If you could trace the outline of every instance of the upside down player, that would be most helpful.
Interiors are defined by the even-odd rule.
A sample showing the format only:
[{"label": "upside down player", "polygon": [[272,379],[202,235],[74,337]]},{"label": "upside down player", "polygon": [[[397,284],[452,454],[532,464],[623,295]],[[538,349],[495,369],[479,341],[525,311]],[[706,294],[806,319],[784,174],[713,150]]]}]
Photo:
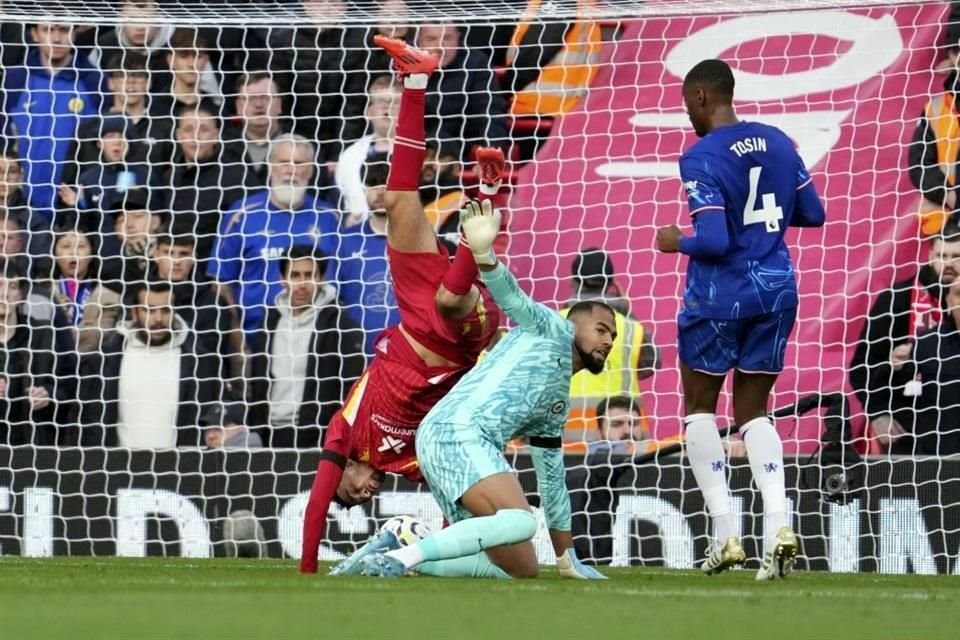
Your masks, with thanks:
[{"label": "upside down player", "polygon": [[784,352],[795,321],[798,296],[792,261],[783,237],[788,227],[819,227],[825,223],[825,211],[809,174],[790,139],[778,128],[737,119],[733,107],[734,77],[729,65],[719,60],[704,60],[693,67],[684,79],[682,91],[690,121],[701,140],[680,158],[680,171],[690,208],[695,234],[686,238],[676,225],[660,228],[656,237],[661,252],[682,252],[690,257],[683,307],[678,318],[678,347],[684,395],[687,456],[713,521],[715,541],[701,570],[710,575],[746,561],[730,507],[723,452],[715,417],[717,401],[728,371],[735,369],[733,384],[734,417],[744,440],[753,477],[761,493],[764,507],[765,552],[757,581],[785,577],[793,567],[799,543],[787,520],[782,443],[767,413],[771,390],[784,364]]},{"label": "upside down player", "polygon": [[[424,416],[476,362],[481,351],[490,343],[500,324],[500,312],[478,278],[478,269],[468,245],[460,245],[452,262],[424,214],[419,197],[419,177],[425,154],[425,89],[430,75],[438,66],[436,57],[400,41],[375,35],[374,42],[389,52],[404,83],[386,192],[388,259],[402,322],[384,331],[376,342],[374,360],[349,393],[343,407],[329,423],[304,518],[301,573],[316,573],[319,543],[324,534],[329,504],[335,497],[340,504],[355,505],[369,500],[379,489],[386,472],[395,473],[417,482],[424,481],[416,460],[414,434]],[[497,193],[504,166],[503,153],[496,149],[482,149],[478,154],[482,178],[481,197],[488,199]]]},{"label": "upside down player", "polygon": [[460,225],[476,258],[484,280],[499,306],[518,325],[427,414],[418,431],[416,447],[422,471],[450,527],[403,548],[392,531],[385,530],[330,573],[398,577],[412,571],[437,577],[535,578],[539,573],[537,558],[532,542],[538,526],[517,477],[503,456],[506,443],[522,435],[528,438],[543,507],[561,578],[604,579],[604,575],[578,561],[571,536],[571,511],[561,441],[567,417],[571,377],[583,368],[594,374],[601,373],[616,336],[614,310],[603,302],[585,301],[572,306],[567,318],[522,294],[515,278],[498,260],[491,248],[500,226],[499,215],[489,207],[463,212]]}]

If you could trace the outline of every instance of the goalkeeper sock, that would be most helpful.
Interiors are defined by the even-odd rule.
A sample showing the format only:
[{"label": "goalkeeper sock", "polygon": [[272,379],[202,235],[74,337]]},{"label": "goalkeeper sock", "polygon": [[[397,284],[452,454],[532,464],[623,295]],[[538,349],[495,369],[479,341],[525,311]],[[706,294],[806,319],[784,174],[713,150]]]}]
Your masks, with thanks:
[{"label": "goalkeeper sock", "polygon": [[782,442],[769,418],[764,416],[752,420],[741,427],[740,432],[746,447],[747,455],[754,480],[761,493],[764,510],[764,526],[766,549],[770,548],[780,528],[787,525],[785,486]]},{"label": "goalkeeper sock", "polygon": [[423,562],[417,566],[416,570],[418,574],[438,577],[461,577],[511,579],[509,575],[499,567],[491,562],[485,552],[480,552],[474,555],[444,560]]},{"label": "goalkeeper sock", "polygon": [[461,296],[468,294],[479,273],[477,264],[469,246],[464,239],[461,239],[453,261],[449,267],[442,281],[442,285],[450,292]]},{"label": "goalkeeper sock", "polygon": [[414,74],[404,78],[404,89],[402,93],[387,184],[387,191],[418,191],[425,154],[425,88],[429,77],[425,74]]},{"label": "goalkeeper sock", "polygon": [[493,515],[466,519],[456,523],[428,537],[416,544],[386,554],[400,561],[409,569],[425,561],[435,561],[474,555],[486,549],[523,542],[532,539],[537,529],[537,522],[532,513],[521,509],[502,509]]},{"label": "goalkeeper sock", "polygon": [[714,536],[721,543],[738,534],[734,517],[731,512],[729,494],[725,472],[725,454],[717,428],[714,414],[695,414],[685,417],[686,431],[686,454],[698,486],[702,494],[714,526]]}]

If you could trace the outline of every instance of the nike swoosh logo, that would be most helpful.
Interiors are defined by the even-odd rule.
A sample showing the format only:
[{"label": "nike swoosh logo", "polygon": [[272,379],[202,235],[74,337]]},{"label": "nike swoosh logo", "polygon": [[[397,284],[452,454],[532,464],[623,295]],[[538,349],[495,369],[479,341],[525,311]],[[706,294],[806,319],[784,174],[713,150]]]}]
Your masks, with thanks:
[{"label": "nike swoosh logo", "polygon": [[444,380],[450,374],[445,373],[427,379],[428,383],[434,385],[438,384]]}]

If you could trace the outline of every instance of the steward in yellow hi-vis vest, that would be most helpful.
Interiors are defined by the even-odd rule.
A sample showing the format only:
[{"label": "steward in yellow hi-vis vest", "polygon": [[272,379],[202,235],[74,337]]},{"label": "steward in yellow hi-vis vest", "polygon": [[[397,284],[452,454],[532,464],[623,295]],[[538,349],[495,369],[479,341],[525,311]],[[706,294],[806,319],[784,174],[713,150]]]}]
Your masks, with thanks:
[{"label": "steward in yellow hi-vis vest", "polygon": [[938,233],[949,216],[960,207],[956,179],[956,166],[960,152],[960,114],[957,107],[954,84],[959,74],[955,69],[945,82],[947,91],[933,97],[927,104],[915,131],[909,151],[909,174],[911,181],[921,192],[923,197],[919,207],[919,214],[923,233],[928,236]]},{"label": "steward in yellow hi-vis vest", "polygon": [[581,251],[572,261],[571,280],[573,295],[561,313],[565,316],[576,302],[594,300],[608,303],[616,312],[616,328],[618,335],[608,356],[604,371],[598,375],[577,373],[571,381],[571,411],[567,425],[570,438],[584,437],[590,439],[596,435],[595,409],[600,401],[617,396],[627,396],[635,399],[640,411],[643,426],[649,432],[639,380],[651,375],[658,366],[658,351],[641,323],[629,315],[629,303],[616,284],[612,260],[602,249],[591,247]]},{"label": "steward in yellow hi-vis vest", "polygon": [[595,0],[581,0],[577,2],[579,18],[574,22],[538,21],[542,0],[529,0],[523,20],[516,28],[506,57],[507,64],[512,68],[515,98],[512,104],[512,112],[517,115],[560,115],[570,110],[586,93],[598,72],[602,41],[601,28],[598,22],[589,19],[595,4]]}]

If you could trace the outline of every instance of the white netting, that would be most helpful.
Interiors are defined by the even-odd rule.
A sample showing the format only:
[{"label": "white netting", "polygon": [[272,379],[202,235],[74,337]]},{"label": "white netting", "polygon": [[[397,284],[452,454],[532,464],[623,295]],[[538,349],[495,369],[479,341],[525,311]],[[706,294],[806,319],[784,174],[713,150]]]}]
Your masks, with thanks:
[{"label": "white netting", "polygon": [[[954,339],[946,310],[939,339],[914,340],[941,320],[928,278],[915,287],[911,277],[933,273],[919,238],[942,225],[936,210],[954,208],[952,167],[960,140],[950,100],[935,102],[938,117],[910,144],[930,97],[952,96],[950,3],[822,0],[607,2],[425,1],[262,3],[126,2],[26,2],[0,1],[0,213],[3,219],[0,318],[0,549],[7,554],[223,555],[238,552],[233,540],[259,528],[260,545],[240,545],[241,551],[298,558],[302,515],[317,462],[316,441],[372,355],[375,335],[399,319],[378,218],[399,96],[386,56],[370,42],[376,32],[413,39],[451,55],[427,92],[428,166],[421,174],[421,199],[442,241],[454,246],[459,204],[478,190],[473,151],[480,144],[500,145],[510,158],[508,183],[499,198],[508,218],[501,247],[528,292],[561,310],[574,297],[573,264],[581,264],[582,296],[605,295],[630,312],[611,368],[600,382],[576,382],[565,443],[580,555],[604,563],[690,567],[707,545],[705,506],[678,451],[683,406],[674,340],[684,265],[653,249],[656,228],[685,220],[676,159],[694,141],[678,90],[684,73],[699,59],[721,57],[735,67],[740,117],[776,124],[795,140],[827,205],[828,227],[789,235],[800,279],[801,308],[784,373],[775,390],[793,523],[804,545],[801,566],[838,571],[957,572],[960,461],[945,457],[960,452]],[[439,509],[424,488],[389,477],[380,496],[364,508],[332,507],[322,559],[346,554],[391,514],[416,514],[438,525]],[[740,442],[733,436],[731,486],[748,553],[757,558],[764,522]],[[889,358],[900,343],[916,344],[921,360],[893,370]],[[639,414],[612,402],[607,422],[596,418],[597,402],[611,396],[630,396]],[[535,482],[524,448],[509,451],[533,497]],[[543,562],[554,561],[544,530],[535,541]],[[951,243],[939,243],[940,263],[960,256]],[[143,346],[151,325],[165,347]],[[284,263],[280,258],[294,246],[310,246]],[[312,270],[314,248],[326,257]]]}]

